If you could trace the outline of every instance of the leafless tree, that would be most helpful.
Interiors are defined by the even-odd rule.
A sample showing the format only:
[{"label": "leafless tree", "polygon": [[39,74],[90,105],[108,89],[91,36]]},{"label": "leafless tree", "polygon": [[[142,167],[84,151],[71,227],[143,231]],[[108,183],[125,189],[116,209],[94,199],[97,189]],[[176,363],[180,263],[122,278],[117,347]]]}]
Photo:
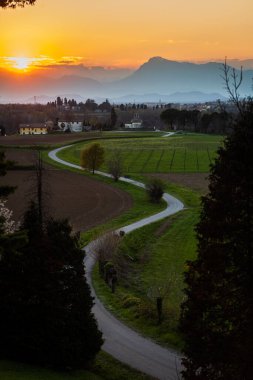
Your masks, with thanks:
[{"label": "leafless tree", "polygon": [[242,67],[241,67],[239,72],[234,68],[230,67],[227,63],[227,59],[225,57],[225,61],[222,68],[223,73],[222,78],[224,82],[224,86],[229,96],[230,100],[234,103],[238,110],[241,115],[243,114],[243,103],[240,97],[239,90],[240,87],[242,83],[243,78],[243,74]]},{"label": "leafless tree", "polygon": [[160,283],[156,283],[148,289],[147,295],[149,299],[150,299],[156,303],[156,307],[158,320],[158,324],[161,324],[163,315],[163,303],[164,299],[168,297],[174,289],[176,286],[178,282],[178,277],[175,271],[173,271],[164,282]]},{"label": "leafless tree", "polygon": [[107,162],[108,172],[111,174],[115,181],[119,181],[118,180],[122,174],[124,169],[123,168],[123,158],[120,150],[116,149],[111,153],[111,154]]},{"label": "leafless tree", "polygon": [[115,232],[109,232],[101,236],[93,242],[92,246],[92,250],[96,257],[98,261],[99,265],[99,272],[102,278],[103,277],[105,276],[105,266],[108,262],[112,262],[115,254],[118,248],[120,240],[120,236]]}]

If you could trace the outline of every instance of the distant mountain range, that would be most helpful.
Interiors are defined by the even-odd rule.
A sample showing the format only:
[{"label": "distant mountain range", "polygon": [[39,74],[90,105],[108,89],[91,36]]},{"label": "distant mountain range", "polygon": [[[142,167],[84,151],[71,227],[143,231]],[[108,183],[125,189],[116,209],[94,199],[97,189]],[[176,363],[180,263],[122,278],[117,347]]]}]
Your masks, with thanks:
[{"label": "distant mountain range", "polygon": [[[154,101],[171,102],[202,102],[215,100],[219,98],[222,99],[227,96],[222,78],[222,64],[214,62],[202,64],[172,61],[159,57],[153,57],[128,76],[119,80],[108,83],[103,83],[93,79],[76,75],[66,75],[60,78],[52,78],[39,76],[34,74],[25,76],[14,74],[0,72],[0,101],[23,101],[34,96],[39,99],[41,94],[45,94],[45,98],[49,97],[64,96],[61,94],[76,94],[77,100],[91,98],[100,99],[109,98],[116,102],[150,102]],[[243,70],[243,81],[239,91],[243,97],[252,94],[252,86],[253,70]]]}]

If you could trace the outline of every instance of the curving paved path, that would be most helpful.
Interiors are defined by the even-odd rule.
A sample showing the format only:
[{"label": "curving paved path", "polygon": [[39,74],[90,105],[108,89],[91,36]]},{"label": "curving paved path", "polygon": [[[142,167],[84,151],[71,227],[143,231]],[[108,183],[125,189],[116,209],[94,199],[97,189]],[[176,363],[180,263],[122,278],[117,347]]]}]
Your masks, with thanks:
[{"label": "curving paved path", "polygon": [[[122,323],[111,314],[103,305],[96,296],[91,279],[92,269],[95,263],[95,258],[92,254],[92,242],[84,248],[87,254],[85,259],[86,273],[87,280],[90,286],[92,295],[95,300],[93,311],[98,322],[99,327],[103,333],[105,341],[102,349],[107,352],[119,360],[141,371],[161,380],[174,380],[179,379],[179,375],[181,368],[181,358],[179,354],[172,350],[164,348],[150,340],[142,336]],[[136,229],[174,214],[183,209],[184,207],[183,203],[169,194],[165,193],[163,197],[167,204],[166,209],[159,213],[143,219],[130,225],[120,228],[121,231],[128,233]],[[49,152],[49,157],[53,160],[64,165],[77,169],[81,169],[80,166],[67,162],[56,156],[58,152],[71,146],[72,145],[68,145]],[[120,180],[144,188],[144,184],[121,176]],[[109,174],[97,171],[96,173],[104,176],[111,177]]]}]

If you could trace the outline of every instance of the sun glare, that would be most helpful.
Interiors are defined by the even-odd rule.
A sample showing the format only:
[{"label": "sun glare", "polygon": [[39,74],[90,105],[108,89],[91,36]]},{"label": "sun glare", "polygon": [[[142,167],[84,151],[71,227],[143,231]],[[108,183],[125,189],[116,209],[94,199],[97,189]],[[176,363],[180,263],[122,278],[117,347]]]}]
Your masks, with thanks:
[{"label": "sun glare", "polygon": [[13,59],[14,63],[13,61],[13,66],[14,68],[22,71],[26,71],[29,68],[30,62],[29,58],[21,57],[17,57]]}]

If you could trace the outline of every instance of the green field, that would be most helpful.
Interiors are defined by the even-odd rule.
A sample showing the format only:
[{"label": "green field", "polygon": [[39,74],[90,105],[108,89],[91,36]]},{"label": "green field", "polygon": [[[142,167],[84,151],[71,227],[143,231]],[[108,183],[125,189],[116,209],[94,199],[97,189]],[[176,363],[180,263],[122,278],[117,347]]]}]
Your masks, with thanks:
[{"label": "green field", "polygon": [[[214,160],[217,149],[222,143],[223,137],[214,135],[190,134],[179,134],[169,137],[163,137],[123,138],[115,138],[103,140],[97,140],[105,149],[107,159],[116,148],[121,153],[124,163],[124,175],[133,175],[139,173],[155,173],[184,172],[188,173],[195,172],[208,172],[210,165]],[[59,153],[59,157],[75,163],[80,164],[80,152],[88,143],[80,143]],[[108,170],[105,163],[100,169],[104,171]]]}]

